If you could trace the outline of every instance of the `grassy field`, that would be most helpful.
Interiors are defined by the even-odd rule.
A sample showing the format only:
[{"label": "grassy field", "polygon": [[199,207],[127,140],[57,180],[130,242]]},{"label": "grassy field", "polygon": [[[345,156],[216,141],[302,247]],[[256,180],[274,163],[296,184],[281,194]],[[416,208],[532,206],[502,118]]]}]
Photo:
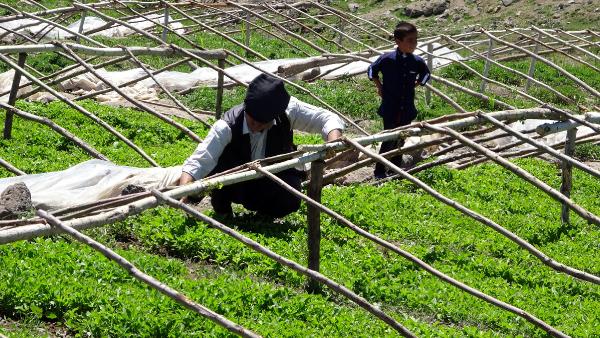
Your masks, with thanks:
[{"label": "grassy field", "polygon": [[[120,253],[144,271],[237,323],[268,337],[397,337],[394,331],[352,303],[327,289],[315,295],[304,292],[306,278],[260,255],[227,236],[173,209],[159,207],[118,223],[85,232]],[[454,278],[527,311],[575,338],[600,336],[600,287],[557,273],[501,235],[446,206],[404,181],[396,181],[377,187],[366,185],[325,188],[323,202],[361,227],[393,243]],[[0,333],[9,337],[41,337],[66,335],[80,337],[227,337],[231,334],[134,280],[126,272],[99,254],[63,235],[0,245]],[[447,285],[399,256],[368,241],[327,217],[322,215],[321,272],[380,307],[420,337],[546,337],[545,333],[522,319]],[[559,262],[600,276],[600,229],[573,214],[571,224],[560,224],[560,204],[497,165],[483,164],[461,171],[439,167],[421,173],[417,176],[436,190],[506,227]],[[184,133],[136,109],[107,107],[89,99],[80,103],[140,146],[162,166],[180,165],[196,146]],[[91,158],[87,154],[46,127],[15,118],[12,140],[0,139],[0,156],[29,174],[61,170]],[[305,265],[307,257],[306,205],[301,210],[273,223],[240,209],[228,225],[282,255]],[[117,164],[147,167],[147,162],[112,135],[63,103],[54,102],[46,104],[18,101],[18,108],[49,118],[85,140]],[[371,132],[381,128],[376,112],[379,102],[371,82],[361,77],[332,82],[316,81],[305,86],[341,112],[358,120],[369,120]],[[536,77],[576,101],[565,105],[554,95],[535,88],[535,95],[561,107],[577,110],[577,106],[599,104],[547,65],[537,64]],[[575,169],[572,200],[592,212],[600,215],[600,186],[597,179]],[[522,159],[514,162],[557,189],[560,185],[560,169],[554,164],[535,159]],[[302,55],[276,40],[253,34],[253,46],[272,59]],[[418,90],[419,121],[455,112],[451,106],[436,97],[426,106],[422,89]],[[180,98],[192,109],[214,110],[215,91],[202,87]],[[28,57],[28,63],[46,74],[70,65],[70,61],[49,53]],[[476,90],[480,80],[456,64],[440,70],[439,75]],[[496,106],[437,85],[468,110],[498,110]],[[553,60],[599,90],[598,75],[555,56]],[[494,88],[490,96],[518,107],[532,107],[538,104]],[[240,49],[201,33],[190,36],[205,48],[230,48],[243,55]],[[525,81],[494,66],[489,76],[499,81],[523,87]],[[600,160],[600,147],[586,144],[575,149],[579,159]],[[243,100],[245,90],[236,88],[224,92],[225,109]],[[153,45],[145,39],[135,38],[101,40],[108,45]],[[204,138],[208,130],[198,122],[176,119]],[[317,135],[295,135],[296,144],[322,142]],[[160,67],[174,61],[163,58],[143,58],[152,67]],[[529,60],[506,63],[526,73]],[[290,88],[290,93],[313,104],[315,100]],[[472,60],[469,65],[481,72],[484,63]],[[51,7],[67,5],[66,1],[45,1]],[[10,177],[11,173],[0,168],[0,177]],[[190,71],[188,65],[177,70]],[[243,33],[234,36],[241,41]]]}]

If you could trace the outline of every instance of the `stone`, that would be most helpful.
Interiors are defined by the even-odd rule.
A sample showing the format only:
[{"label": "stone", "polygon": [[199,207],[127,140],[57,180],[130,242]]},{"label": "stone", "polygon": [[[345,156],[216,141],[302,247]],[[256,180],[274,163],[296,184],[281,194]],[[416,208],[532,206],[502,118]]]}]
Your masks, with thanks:
[{"label": "stone", "polygon": [[448,7],[449,1],[447,0],[436,0],[426,1],[422,0],[410,4],[404,8],[404,14],[409,17],[414,18],[422,16],[427,16],[438,15],[444,13]]},{"label": "stone", "polygon": [[355,12],[360,8],[359,4],[355,3],[348,3],[348,8],[350,12]]},{"label": "stone", "polygon": [[516,1],[512,0],[502,0],[502,4],[505,6],[508,6],[514,3]]},{"label": "stone", "polygon": [[31,194],[27,187],[24,183],[17,183],[6,188],[0,196],[0,219],[17,219],[22,215],[32,210],[33,206],[31,198]]},{"label": "stone", "polygon": [[130,184],[129,184],[122,190],[121,195],[128,195],[143,192],[147,191],[144,187],[136,185]]}]

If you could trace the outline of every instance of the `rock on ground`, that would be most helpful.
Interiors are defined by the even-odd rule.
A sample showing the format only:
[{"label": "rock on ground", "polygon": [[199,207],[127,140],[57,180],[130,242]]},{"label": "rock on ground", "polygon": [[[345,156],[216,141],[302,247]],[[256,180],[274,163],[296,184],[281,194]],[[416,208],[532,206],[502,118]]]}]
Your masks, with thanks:
[{"label": "rock on ground", "polygon": [[443,13],[448,8],[449,2],[448,0],[438,0],[426,1],[422,0],[414,3],[409,4],[404,10],[405,14],[406,15],[413,18],[424,16],[438,15]]},{"label": "rock on ground", "polygon": [[29,212],[33,207],[31,198],[31,194],[27,187],[24,183],[19,183],[10,186],[4,190],[0,196],[0,219],[15,219],[25,213]]}]

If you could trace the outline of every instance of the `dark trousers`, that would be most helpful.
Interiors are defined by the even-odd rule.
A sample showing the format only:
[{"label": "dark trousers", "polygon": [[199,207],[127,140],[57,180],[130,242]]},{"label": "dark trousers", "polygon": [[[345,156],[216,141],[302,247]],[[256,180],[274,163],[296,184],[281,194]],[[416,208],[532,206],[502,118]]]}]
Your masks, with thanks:
[{"label": "dark trousers", "polygon": [[[383,142],[380,148],[379,154],[382,154],[400,147],[404,144],[404,140],[400,139],[388,141]],[[392,118],[384,118],[384,130],[390,130],[404,125],[408,125],[410,122],[409,120],[407,124],[405,121],[399,121]],[[378,161],[375,166],[374,175],[384,175],[388,168]],[[387,159],[397,166],[400,166],[402,161],[402,156],[398,155]]]},{"label": "dark trousers", "polygon": [[[263,177],[263,178],[243,182],[223,187],[222,189],[214,190],[211,194],[211,203],[215,212],[222,214],[232,214],[231,203],[235,203],[242,204],[246,209],[254,211],[267,216],[276,217],[282,217],[291,213],[299,209],[300,205],[300,199],[294,196],[269,178]],[[275,175],[297,190],[301,190],[301,183],[304,177],[304,173],[294,169],[289,169]]]}]

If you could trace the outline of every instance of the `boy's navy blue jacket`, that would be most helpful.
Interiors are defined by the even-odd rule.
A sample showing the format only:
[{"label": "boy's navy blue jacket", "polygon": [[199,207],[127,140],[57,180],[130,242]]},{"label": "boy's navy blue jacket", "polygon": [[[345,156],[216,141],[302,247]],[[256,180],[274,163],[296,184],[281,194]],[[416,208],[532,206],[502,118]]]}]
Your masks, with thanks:
[{"label": "boy's navy blue jacket", "polygon": [[[379,73],[383,73],[382,90],[382,103],[377,113],[384,118],[384,121],[394,121],[403,124],[408,124],[416,117],[417,111],[414,102],[416,81],[423,85],[430,79],[430,72],[424,60],[419,56],[412,54],[405,54],[396,49],[395,51],[389,52],[382,55],[368,67],[368,75],[369,79],[379,78]],[[398,114],[402,114],[398,122]]]}]

